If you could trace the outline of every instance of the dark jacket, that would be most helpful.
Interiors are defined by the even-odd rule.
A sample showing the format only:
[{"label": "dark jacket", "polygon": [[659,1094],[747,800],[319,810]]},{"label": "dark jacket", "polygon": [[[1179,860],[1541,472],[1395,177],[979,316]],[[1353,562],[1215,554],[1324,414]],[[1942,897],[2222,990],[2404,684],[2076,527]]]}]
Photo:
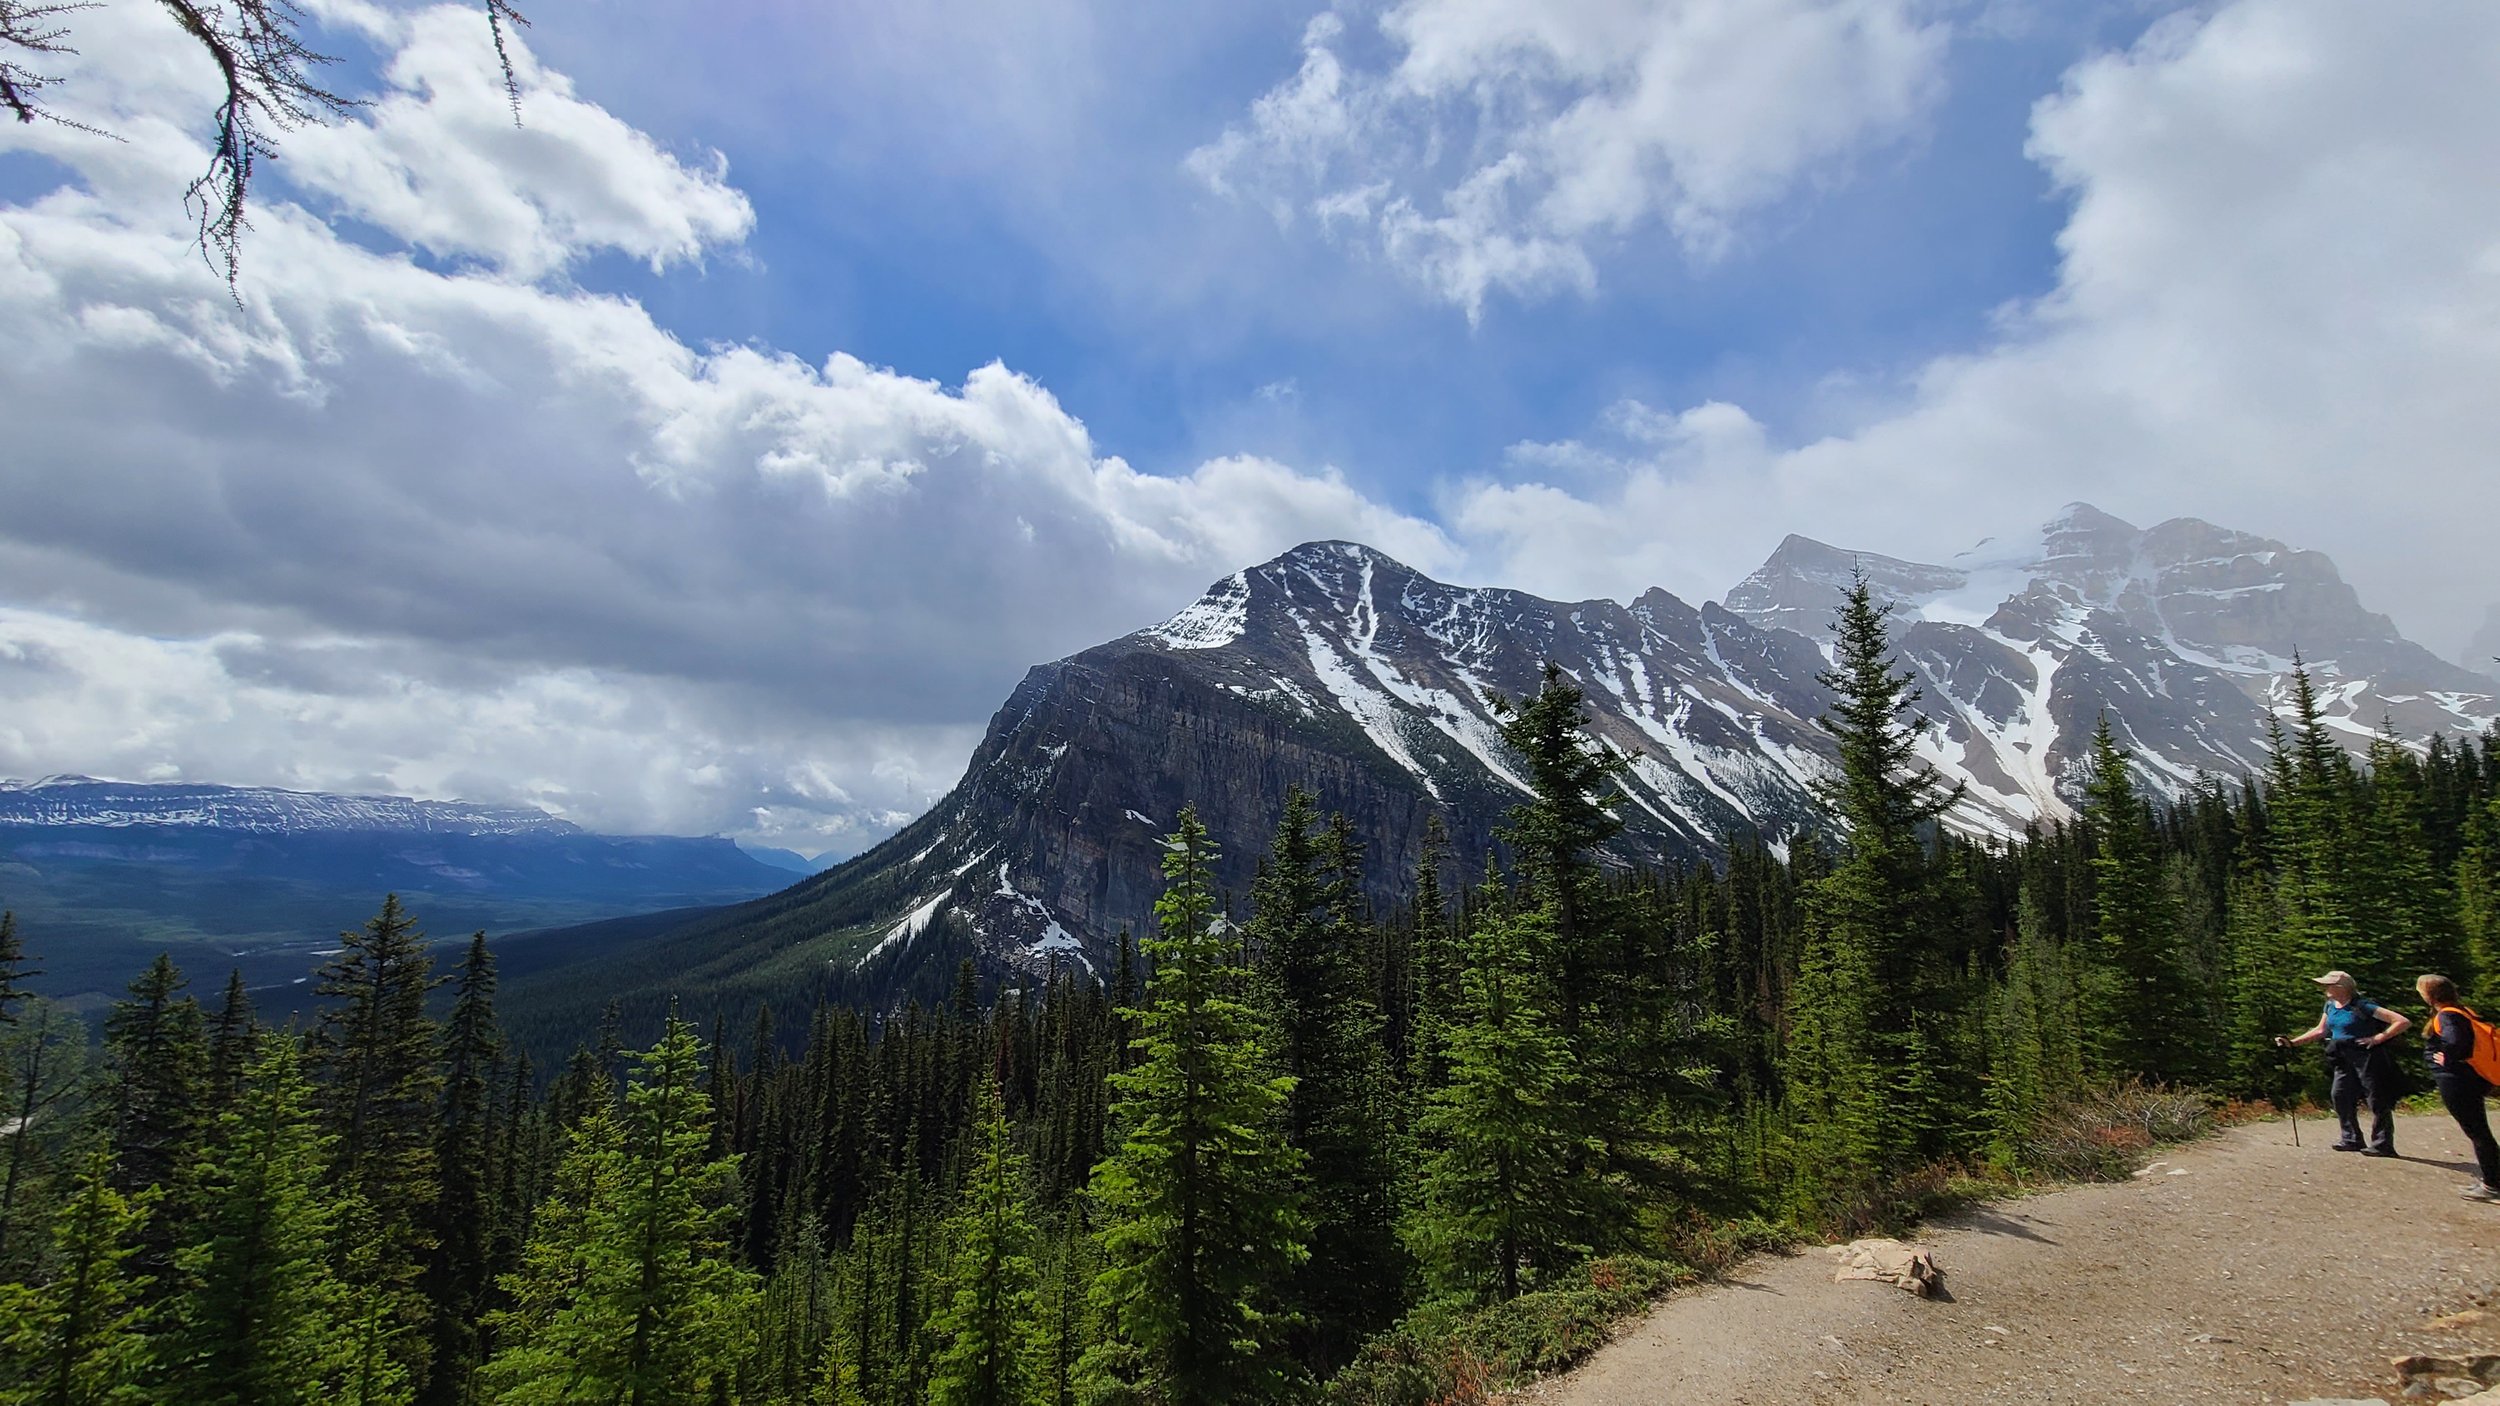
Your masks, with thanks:
[{"label": "dark jacket", "polygon": [[[2443,1077],[2460,1076],[2481,1080],[2470,1067],[2476,1032],[2471,1024],[2451,1011],[2441,1009],[2424,1022],[2423,1035],[2427,1058],[2431,1058],[2434,1073]],[[2446,1054],[2444,1063],[2431,1057]]]}]

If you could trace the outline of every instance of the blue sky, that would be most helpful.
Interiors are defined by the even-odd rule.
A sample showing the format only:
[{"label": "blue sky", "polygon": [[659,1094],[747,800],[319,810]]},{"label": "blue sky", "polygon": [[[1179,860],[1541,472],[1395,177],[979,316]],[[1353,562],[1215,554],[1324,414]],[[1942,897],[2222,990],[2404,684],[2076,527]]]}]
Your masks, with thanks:
[{"label": "blue sky", "polygon": [[210,77],[150,0],[80,11],[60,110],[121,140],[45,124],[0,133],[0,396],[13,426],[0,483],[0,775],[78,771],[533,802],[607,830],[721,832],[846,853],[890,831],[952,784],[989,714],[1026,668],[1170,615],[1210,580],[1315,536],[1361,538],[1442,577],[1566,596],[1720,595],[1791,531],[1896,556],[1938,558],[2084,499],[2141,523],[2190,514],[2331,553],[2371,606],[2444,655],[2460,654],[2500,597],[2487,557],[2500,437],[2500,11],[2481,0],[2053,4],[2045,0],[1385,0],[1182,6],[1148,0],[932,0],[906,5],[538,0],[522,49],[522,125],[512,124],[473,8],[356,0],[312,4],[367,110],[290,136],[267,177],[236,300],[190,249],[179,191],[201,165]]},{"label": "blue sky", "polygon": [[[1957,37],[1945,54],[1941,100],[1857,169],[1835,169],[1759,213],[1730,252],[1695,267],[1654,227],[1603,241],[1602,296],[1492,298],[1474,327],[1458,309],[1379,280],[1380,269],[1306,227],[1282,231],[1261,212],[1210,194],[1182,163],[1293,69],[1311,5],[1110,6],[1054,57],[1070,74],[977,112],[995,55],[962,56],[959,33],[1011,13],[1040,28],[1053,8],[947,5],[905,42],[875,24],[854,40],[819,6],[758,5],[715,34],[704,5],[653,5],[630,47],[553,9],[532,39],[607,105],[682,150],[719,149],[758,213],[747,260],[651,278],[616,258],[583,273],[584,282],[631,291],[684,337],[762,342],[812,357],[844,349],[912,375],[948,381],[993,358],[1036,377],[1086,420],[1105,449],[1150,467],[1241,451],[1337,463],[1375,495],[1423,509],[1438,478],[1497,471],[1506,445],[1576,435],[1615,401],[1739,401],[1782,433],[1820,428],[1817,386],[1831,375],[1879,375],[1981,339],[1994,308],[2050,289],[2062,211],[2042,170],[2023,156],[2031,105],[2083,54],[2132,41],[2151,17],[2128,9]],[[890,66],[881,39],[910,55]]]}]

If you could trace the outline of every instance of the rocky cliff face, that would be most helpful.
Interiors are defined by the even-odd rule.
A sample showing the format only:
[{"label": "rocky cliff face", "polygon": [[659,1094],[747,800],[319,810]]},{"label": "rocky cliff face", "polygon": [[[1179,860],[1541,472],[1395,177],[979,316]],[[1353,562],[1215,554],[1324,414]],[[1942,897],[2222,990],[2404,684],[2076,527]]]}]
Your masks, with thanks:
[{"label": "rocky cliff face", "polygon": [[906,945],[942,913],[967,922],[996,948],[1031,963],[1063,958],[1097,965],[1120,926],[1145,927],[1161,885],[1161,841],[1183,804],[1195,804],[1221,851],[1218,881],[1243,896],[1292,784],[1348,816],[1367,840],[1375,900],[1399,899],[1420,858],[1428,819],[1441,818],[1457,856],[1481,856],[1525,787],[1500,739],[1495,701],[1532,692],[1548,658],[1571,671],[1588,691],[1594,730],[1636,759],[1628,791],[1623,858],[1654,861],[1715,855],[1733,835],[1782,840],[1810,819],[1804,786],[1822,764],[1823,744],[1806,717],[1821,706],[1813,681],[1822,656],[1802,635],[1761,630],[1713,605],[1697,610],[1658,590],[1633,602],[1553,603],[1512,591],[1463,589],[1432,581],[1365,546],[1317,542],[1224,580],[1167,623],[1032,671],[994,720],[960,787],[928,815],[848,868],[898,877],[910,903],[877,938],[879,947]]},{"label": "rocky cliff face", "polygon": [[1831,756],[1818,727],[1830,618],[1854,570],[1896,606],[1896,649],[1924,686],[1928,759],[1969,789],[1951,823],[1970,832],[2006,834],[2069,814],[2092,729],[2105,709],[2152,784],[2169,792],[2258,769],[2296,651],[2317,675],[2335,727],[2358,748],[2387,719],[2402,736],[2487,727],[2500,709],[2486,681],[2433,657],[2365,609],[2323,556],[2185,519],[2142,530],[2079,504],[2023,540],[1987,543],[1947,565],[1907,562],[1791,538],[1727,600],[1697,608],[1655,589],[1632,601],[1551,602],[1515,591],[1450,587],[1355,543],[1316,542],[1222,580],[1168,622],[1032,671],[994,719],[961,784],[928,814],[873,851],[776,898],[711,919],[703,942],[821,943],[827,960],[909,964],[924,936],[940,926],[1003,964],[1034,971],[1058,962],[1104,971],[1120,929],[1150,926],[1165,835],[1182,805],[1194,803],[1222,851],[1218,881],[1243,899],[1290,785],[1351,818],[1368,843],[1373,898],[1384,906],[1405,897],[1429,818],[1443,820],[1459,866],[1476,865],[1525,787],[1500,738],[1495,700],[1532,692],[1548,659],[1579,681],[1596,735],[1635,758],[1622,805],[1625,861],[1709,857],[1748,839],[1779,845],[1816,819],[1810,790]]}]

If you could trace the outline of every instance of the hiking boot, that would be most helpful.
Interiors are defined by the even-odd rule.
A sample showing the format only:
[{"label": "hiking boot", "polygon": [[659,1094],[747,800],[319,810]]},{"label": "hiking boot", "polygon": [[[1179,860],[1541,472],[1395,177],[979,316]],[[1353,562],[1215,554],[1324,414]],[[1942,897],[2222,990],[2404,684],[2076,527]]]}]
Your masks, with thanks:
[{"label": "hiking boot", "polygon": [[2364,1148],[2359,1150],[2366,1156],[2380,1158],[2394,1158],[2398,1156],[2397,1152],[2391,1148],[2386,1149],[2376,1148]]},{"label": "hiking boot", "polygon": [[2357,1143],[2345,1143],[2340,1142],[2329,1145],[2329,1150],[2339,1152],[2360,1152],[2364,1150],[2362,1145]]},{"label": "hiking boot", "polygon": [[2500,1203],[2500,1189],[2486,1184],[2477,1183],[2461,1193],[2463,1198],[2472,1201],[2490,1203]]}]

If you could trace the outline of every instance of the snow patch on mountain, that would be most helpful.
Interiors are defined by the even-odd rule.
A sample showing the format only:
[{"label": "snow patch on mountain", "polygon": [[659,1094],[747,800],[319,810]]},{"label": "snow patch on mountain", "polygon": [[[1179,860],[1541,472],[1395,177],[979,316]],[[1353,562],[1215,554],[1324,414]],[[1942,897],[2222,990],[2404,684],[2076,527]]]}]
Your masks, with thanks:
[{"label": "snow patch on mountain", "polygon": [[1245,573],[1236,572],[1163,624],[1142,633],[1175,649],[1200,650],[1220,648],[1240,639],[1246,624],[1249,604],[1249,587]]},{"label": "snow patch on mountain", "polygon": [[580,827],[538,809],[376,795],[348,795],[191,783],[133,783],[59,774],[29,781],[0,780],[0,825],[211,828],[281,834],[334,831],[464,835],[582,835]]}]

